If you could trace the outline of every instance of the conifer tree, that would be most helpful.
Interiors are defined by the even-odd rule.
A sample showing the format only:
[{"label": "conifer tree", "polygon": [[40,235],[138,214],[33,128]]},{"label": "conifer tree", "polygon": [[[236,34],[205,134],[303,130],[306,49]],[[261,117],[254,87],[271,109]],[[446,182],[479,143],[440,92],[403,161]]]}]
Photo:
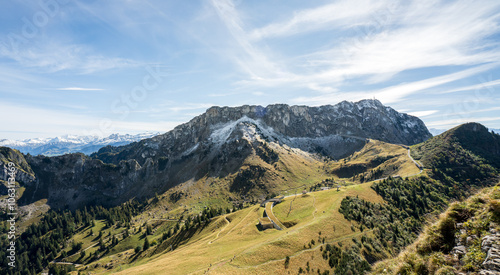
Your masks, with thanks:
[{"label": "conifer tree", "polygon": [[150,244],[148,239],[146,236],[143,247],[143,251],[146,251],[150,246]]}]

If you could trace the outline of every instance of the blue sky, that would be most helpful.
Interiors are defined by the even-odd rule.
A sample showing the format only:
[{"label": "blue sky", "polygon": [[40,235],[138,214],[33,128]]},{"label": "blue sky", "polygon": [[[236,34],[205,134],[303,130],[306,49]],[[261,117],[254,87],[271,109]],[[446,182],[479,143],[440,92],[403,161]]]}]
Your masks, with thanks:
[{"label": "blue sky", "polygon": [[211,106],[266,105],[276,103],[317,106],[337,103],[343,100],[355,101],[367,98],[375,98],[399,111],[419,116],[429,128],[449,128],[464,122],[477,121],[491,128],[500,128],[500,1],[374,1],[356,0],[334,1],[255,1],[231,0],[183,1],[126,0],[90,1],[67,0],[15,1],[0,2],[0,109],[3,115],[0,138],[18,139],[75,134],[107,135],[113,133],[164,132],[202,113]]}]

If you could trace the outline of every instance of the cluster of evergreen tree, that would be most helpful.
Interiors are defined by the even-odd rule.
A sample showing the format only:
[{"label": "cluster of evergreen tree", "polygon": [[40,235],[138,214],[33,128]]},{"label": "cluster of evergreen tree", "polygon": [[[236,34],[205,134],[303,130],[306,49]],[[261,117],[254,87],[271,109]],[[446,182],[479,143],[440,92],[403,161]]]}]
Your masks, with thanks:
[{"label": "cluster of evergreen tree", "polygon": [[412,179],[392,178],[385,179],[373,184],[372,188],[389,203],[388,207],[393,206],[394,210],[401,212],[400,218],[404,219],[411,216],[417,220],[433,210],[440,211],[444,209],[448,200],[456,197],[456,194],[451,186],[447,186],[438,181],[425,177],[420,177]]},{"label": "cluster of evergreen tree", "polygon": [[355,197],[346,197],[341,203],[340,211],[346,219],[356,221],[360,223],[360,230],[369,229],[373,229],[378,242],[388,251],[396,253],[412,242],[416,237],[423,223],[423,219],[417,219],[404,210],[403,211],[392,205],[373,203],[365,201]]},{"label": "cluster of evergreen tree", "polygon": [[[128,224],[133,216],[139,213],[144,206],[135,201],[131,201],[120,206],[108,209],[100,206],[92,206],[81,210],[71,211],[67,210],[59,211],[51,210],[45,214],[43,218],[38,222],[28,226],[24,232],[15,239],[16,257],[16,268],[11,268],[7,266],[6,250],[0,250],[0,259],[1,273],[8,275],[25,275],[36,274],[40,272],[50,264],[67,245],[67,241],[77,233],[93,225],[95,219],[104,219],[109,226],[116,224]],[[10,240],[6,238],[7,234],[2,234],[2,239],[0,239],[0,247],[7,247]],[[4,233],[8,228],[8,224],[4,222],[1,229]],[[72,250],[80,250],[82,245],[75,244]],[[64,272],[64,269],[58,269],[58,272]]]},{"label": "cluster of evergreen tree", "polygon": [[463,152],[461,154],[449,155],[441,153],[434,156],[431,160],[431,167],[430,176],[449,188],[447,194],[449,197],[463,199],[470,195],[470,188],[481,188],[491,185],[491,179],[494,179],[498,174],[498,170],[492,166],[484,162],[484,160],[467,152],[459,147],[455,150]]},{"label": "cluster of evergreen tree", "polygon": [[360,256],[360,250],[359,246],[353,246],[347,249],[342,250],[340,246],[327,244],[324,248],[324,250],[322,246],[322,255],[323,259],[327,260],[331,268],[335,268],[334,274],[350,274],[354,275],[363,274],[367,271],[371,270],[370,264]]}]

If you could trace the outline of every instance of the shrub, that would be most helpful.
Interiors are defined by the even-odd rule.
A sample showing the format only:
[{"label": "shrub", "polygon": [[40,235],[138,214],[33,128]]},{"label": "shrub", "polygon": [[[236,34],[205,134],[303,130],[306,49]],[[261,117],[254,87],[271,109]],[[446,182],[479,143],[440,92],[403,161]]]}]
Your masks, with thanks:
[{"label": "shrub", "polygon": [[430,274],[433,274],[439,269],[445,265],[446,261],[444,254],[441,252],[436,252],[438,253],[433,253],[429,258],[427,262],[427,268]]},{"label": "shrub", "polygon": [[500,200],[496,199],[497,200],[491,200],[489,204],[489,207],[491,211],[493,214],[494,218],[498,221],[500,221]]},{"label": "shrub", "polygon": [[452,267],[448,266],[444,267],[443,267],[436,271],[435,275],[453,275],[457,274],[456,270]]},{"label": "shrub", "polygon": [[424,240],[418,244],[417,249],[418,253],[422,255],[428,253],[435,251],[439,251],[446,252],[450,251],[454,244],[455,226],[455,220],[448,215],[441,220],[437,225],[430,227]]},{"label": "shrub", "polygon": [[397,269],[396,274],[404,275],[408,275],[412,274],[412,268],[410,264],[408,263],[404,263]]}]

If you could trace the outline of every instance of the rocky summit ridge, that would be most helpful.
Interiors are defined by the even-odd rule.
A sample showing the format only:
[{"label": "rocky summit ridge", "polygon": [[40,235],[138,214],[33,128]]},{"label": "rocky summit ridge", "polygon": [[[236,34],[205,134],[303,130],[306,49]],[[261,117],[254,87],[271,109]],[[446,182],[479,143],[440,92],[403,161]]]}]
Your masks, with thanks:
[{"label": "rocky summit ridge", "polygon": [[[0,157],[4,162],[13,160],[27,167],[20,172],[19,181],[26,189],[20,202],[26,204],[45,198],[48,204],[56,208],[68,207],[72,209],[91,204],[116,205],[133,198],[145,198],[160,194],[184,182],[205,177],[221,178],[239,171],[248,156],[256,155],[265,162],[272,163],[278,156],[267,144],[297,148],[308,153],[316,153],[335,159],[347,156],[363,147],[368,138],[380,140],[391,143],[411,145],[424,141],[432,136],[419,118],[398,112],[376,100],[363,100],[355,103],[344,101],[335,105],[313,107],[278,104],[266,106],[212,107],[202,114],[166,133],[122,146],[106,146],[90,156],[78,153],[52,157],[26,155],[4,148]],[[0,172],[0,178],[5,178],[6,174]]]},{"label": "rocky summit ridge", "polygon": [[[265,107],[244,105],[239,107],[211,107],[203,114],[196,117],[184,124],[179,125],[169,132],[125,146],[103,148],[94,156],[106,162],[117,163],[123,159],[134,158],[141,164],[149,157],[154,158],[158,153],[158,149],[165,149],[168,153],[179,154],[190,150],[195,146],[212,141],[221,141],[216,137],[216,133],[227,133],[241,123],[249,123],[254,125],[260,130],[268,130],[272,138],[293,146],[302,139],[316,143],[329,137],[355,139],[371,138],[390,143],[412,145],[426,140],[432,136],[424,124],[419,118],[396,111],[390,107],[384,106],[380,101],[368,99],[357,102],[351,102],[343,101],[335,105],[327,105],[318,107],[298,106],[291,106],[284,104],[276,104]],[[337,159],[342,155],[331,155]]]}]

